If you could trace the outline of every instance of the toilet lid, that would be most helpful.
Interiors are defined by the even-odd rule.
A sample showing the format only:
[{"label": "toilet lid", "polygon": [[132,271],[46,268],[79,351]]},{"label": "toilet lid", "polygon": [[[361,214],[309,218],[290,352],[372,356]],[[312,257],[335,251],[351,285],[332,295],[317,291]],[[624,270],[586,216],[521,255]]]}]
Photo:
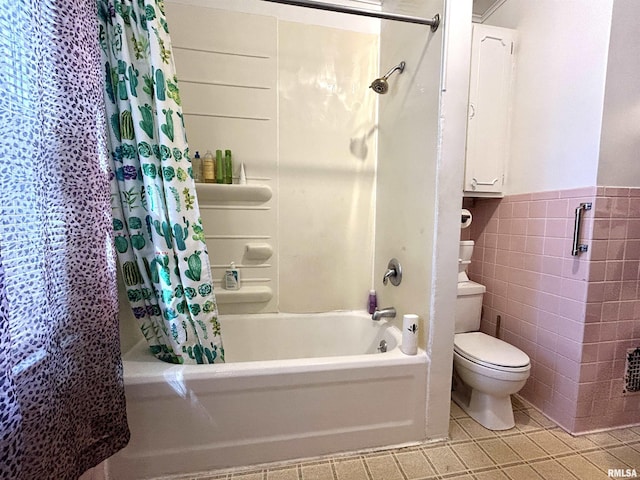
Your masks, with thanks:
[{"label": "toilet lid", "polygon": [[468,359],[477,363],[484,364],[490,366],[495,366],[513,368],[529,366],[530,361],[529,357],[519,349],[503,341],[480,332],[468,332],[454,335],[454,350]]}]

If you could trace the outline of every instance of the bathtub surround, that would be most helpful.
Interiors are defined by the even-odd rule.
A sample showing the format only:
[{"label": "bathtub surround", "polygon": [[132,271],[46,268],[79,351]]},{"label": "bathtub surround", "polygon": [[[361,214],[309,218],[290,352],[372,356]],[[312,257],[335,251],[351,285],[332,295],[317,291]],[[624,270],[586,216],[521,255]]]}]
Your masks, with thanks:
[{"label": "bathtub surround", "polygon": [[280,312],[321,312],[344,309],[363,309],[371,283],[374,237],[376,150],[375,134],[364,159],[354,156],[350,150],[350,139],[371,130],[376,125],[376,95],[367,87],[377,67],[379,39],[373,35],[300,23],[280,21],[278,29],[279,53],[279,136],[280,142],[278,172],[280,220],[278,224],[280,277]]},{"label": "bathtub surround", "polygon": [[[378,35],[356,29],[361,20],[345,25],[343,17],[333,14],[336,26],[312,24],[315,19],[306,8],[302,20],[286,13],[299,10],[258,1],[166,2],[181,88],[186,124],[192,149],[204,151],[212,145],[225,144],[232,148],[237,165],[245,163],[248,184],[268,187],[273,195],[267,202],[229,202],[201,203],[207,245],[217,256],[212,265],[215,285],[219,284],[231,260],[242,270],[244,288],[269,288],[271,300],[251,303],[228,303],[219,297],[221,313],[312,312],[361,308],[371,285],[376,145],[375,134],[368,135],[367,154],[361,158],[350,151],[350,141],[376,130],[376,97],[367,87],[378,69]],[[245,254],[247,243],[268,243],[274,254],[267,259],[251,259]]]},{"label": "bathtub surround", "polygon": [[[259,199],[251,198],[237,202],[222,197],[214,201],[205,195],[202,188],[198,189],[204,232],[208,250],[216,253],[210,269],[214,284],[220,294],[216,297],[221,313],[254,313],[258,311],[276,311],[278,298],[278,239],[277,232],[278,210],[277,148],[278,144],[277,65],[277,19],[272,17],[215,9],[217,1],[176,3],[168,0],[164,5],[170,25],[177,71],[180,79],[183,112],[191,150],[205,151],[223,146],[232,150],[236,164],[245,163],[248,184],[264,189],[268,194]],[[243,280],[242,295],[253,289],[262,289],[267,294],[264,301],[247,303],[225,303],[223,285],[225,271],[232,261],[239,267]],[[270,245],[275,254],[269,259],[252,259],[245,255],[246,245],[255,242]],[[234,186],[227,189],[233,192],[240,190]],[[232,175],[238,180],[238,169]],[[236,0],[233,5],[243,3]]]},{"label": "bathtub surround", "polygon": [[[467,201],[475,219],[468,231],[477,244],[470,270],[470,278],[487,286],[482,327],[486,333],[496,334],[496,318],[500,316],[500,337],[524,350],[532,358],[532,375],[521,394],[570,432],[577,433],[640,423],[640,394],[624,391],[626,351],[640,346],[640,303],[638,294],[640,251],[640,188],[589,187],[581,189],[554,191],[508,196],[501,200],[476,200],[474,205]],[[593,202],[593,209],[585,214],[581,243],[586,243],[590,250],[576,257],[571,256],[574,210],[582,202]]]},{"label": "bathtub surround", "polygon": [[225,361],[208,253],[195,190],[176,74],[167,23],[162,8],[133,1],[120,2],[117,9],[111,1],[101,0],[98,5],[103,61],[106,70],[105,101],[109,125],[107,138],[110,156],[112,210],[116,249],[130,307],[151,350],[157,358],[172,363],[213,363]]},{"label": "bathtub surround", "polygon": [[24,480],[39,478],[74,479],[124,446],[129,440],[118,336],[118,307],[106,154],[104,105],[102,99],[103,68],[100,59],[95,1],[85,0],[70,2],[5,2],[0,12],[0,98],[0,159],[0,252],[4,275],[0,274],[0,433],[0,478]]}]

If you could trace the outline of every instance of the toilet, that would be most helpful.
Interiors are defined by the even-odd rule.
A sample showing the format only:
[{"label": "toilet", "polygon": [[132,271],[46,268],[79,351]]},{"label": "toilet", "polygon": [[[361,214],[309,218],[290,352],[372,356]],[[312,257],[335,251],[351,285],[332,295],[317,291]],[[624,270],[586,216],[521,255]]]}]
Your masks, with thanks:
[{"label": "toilet", "polygon": [[[515,424],[510,395],[521,390],[530,374],[530,359],[524,352],[508,343],[479,331],[483,296],[486,290],[485,286],[469,280],[466,274],[462,275],[462,263],[460,267],[456,306],[454,348],[454,386],[451,399],[479,423],[489,430],[504,430],[512,428]],[[466,241],[460,245],[460,262],[466,262],[464,270],[470,261],[473,248],[473,241]]]}]

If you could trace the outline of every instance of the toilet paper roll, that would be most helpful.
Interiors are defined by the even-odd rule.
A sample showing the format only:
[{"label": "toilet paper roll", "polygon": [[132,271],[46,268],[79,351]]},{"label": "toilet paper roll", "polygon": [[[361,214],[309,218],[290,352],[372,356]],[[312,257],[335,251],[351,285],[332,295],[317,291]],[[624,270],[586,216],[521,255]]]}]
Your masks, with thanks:
[{"label": "toilet paper roll", "polygon": [[249,243],[245,245],[245,254],[247,259],[256,260],[266,260],[270,258],[273,253],[273,249],[271,245],[267,243]]},{"label": "toilet paper roll", "polygon": [[472,222],[472,216],[471,212],[467,209],[462,209],[461,214],[461,228],[463,229],[469,227]]},{"label": "toilet paper roll", "polygon": [[408,355],[413,355],[417,354],[417,343],[419,319],[418,315],[414,314],[406,314],[403,316],[402,339],[401,351]]}]

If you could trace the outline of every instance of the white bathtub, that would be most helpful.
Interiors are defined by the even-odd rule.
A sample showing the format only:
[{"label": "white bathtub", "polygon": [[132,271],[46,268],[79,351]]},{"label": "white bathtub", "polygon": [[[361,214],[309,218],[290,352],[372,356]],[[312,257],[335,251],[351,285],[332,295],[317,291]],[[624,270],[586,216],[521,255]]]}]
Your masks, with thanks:
[{"label": "white bathtub", "polygon": [[[139,344],[124,356],[124,371],[129,425],[132,433],[130,445],[107,461],[108,478],[115,480],[140,479],[175,473],[191,473],[236,466],[318,456],[331,453],[418,442],[425,439],[425,416],[427,357],[423,350],[415,356],[404,355],[400,350],[400,331],[385,322],[375,322],[364,312],[334,312],[329,314],[299,315],[285,314],[238,316],[222,316],[221,321],[227,363],[218,365],[169,365],[153,358],[144,344]],[[388,351],[380,354],[377,349],[381,340],[387,341]]]}]

